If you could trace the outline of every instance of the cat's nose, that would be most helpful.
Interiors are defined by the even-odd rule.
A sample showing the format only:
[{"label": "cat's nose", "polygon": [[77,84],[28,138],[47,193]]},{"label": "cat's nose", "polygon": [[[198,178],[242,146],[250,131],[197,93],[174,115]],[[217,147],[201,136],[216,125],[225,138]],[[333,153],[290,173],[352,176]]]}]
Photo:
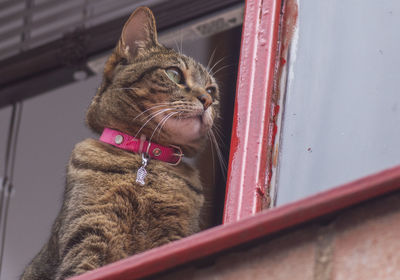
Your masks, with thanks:
[{"label": "cat's nose", "polygon": [[203,93],[198,96],[197,97],[199,101],[203,104],[204,110],[208,110],[207,109],[212,103],[212,98],[209,94],[205,93]]}]

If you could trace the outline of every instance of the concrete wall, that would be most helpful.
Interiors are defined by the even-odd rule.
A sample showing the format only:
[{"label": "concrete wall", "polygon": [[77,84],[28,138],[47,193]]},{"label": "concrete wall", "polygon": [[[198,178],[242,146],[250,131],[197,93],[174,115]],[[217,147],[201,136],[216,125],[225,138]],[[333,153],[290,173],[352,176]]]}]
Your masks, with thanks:
[{"label": "concrete wall", "polygon": [[163,280],[171,279],[222,280],[259,280],[263,279],[280,280],[287,280],[291,279],[302,280],[389,280],[400,279],[400,222],[400,192],[386,197],[363,203],[364,204],[343,211],[324,221],[311,223],[295,229],[284,232],[249,245],[218,256],[195,265],[179,269],[155,278]]}]

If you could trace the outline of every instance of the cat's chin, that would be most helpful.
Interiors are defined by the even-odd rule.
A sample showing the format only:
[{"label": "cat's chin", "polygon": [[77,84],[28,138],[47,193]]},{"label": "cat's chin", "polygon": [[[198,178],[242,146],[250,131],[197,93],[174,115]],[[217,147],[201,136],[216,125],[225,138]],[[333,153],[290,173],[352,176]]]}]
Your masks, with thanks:
[{"label": "cat's chin", "polygon": [[209,113],[205,113],[201,115],[185,118],[172,118],[168,119],[163,128],[167,133],[168,135],[173,136],[173,144],[179,145],[183,145],[200,140],[206,135],[207,131],[211,128],[213,121]]}]

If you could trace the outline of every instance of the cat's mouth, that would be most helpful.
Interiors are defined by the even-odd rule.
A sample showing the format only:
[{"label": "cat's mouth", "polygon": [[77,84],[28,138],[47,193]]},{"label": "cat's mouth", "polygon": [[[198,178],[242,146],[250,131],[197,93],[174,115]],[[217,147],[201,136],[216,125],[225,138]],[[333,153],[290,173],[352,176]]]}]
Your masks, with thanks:
[{"label": "cat's mouth", "polygon": [[200,120],[202,123],[205,114],[204,110],[203,112],[192,113],[188,114],[182,114],[174,115],[173,118],[179,121],[180,120],[189,120],[187,119]]},{"label": "cat's mouth", "polygon": [[[209,129],[211,128],[213,121],[209,110],[203,111],[198,111],[194,112],[194,111],[183,114],[176,114],[172,116],[165,121],[163,127],[169,135],[174,136],[175,144],[184,144],[198,139],[204,137]],[[160,121],[164,118],[160,116]]]}]

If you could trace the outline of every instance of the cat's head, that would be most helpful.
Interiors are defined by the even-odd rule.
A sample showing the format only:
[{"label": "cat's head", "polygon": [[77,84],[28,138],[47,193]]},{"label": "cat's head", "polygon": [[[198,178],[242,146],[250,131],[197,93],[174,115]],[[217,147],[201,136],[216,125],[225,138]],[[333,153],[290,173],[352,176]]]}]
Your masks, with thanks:
[{"label": "cat's head", "polygon": [[124,26],[119,42],[105,65],[102,83],[87,112],[87,123],[96,133],[101,133],[105,127],[116,129],[133,136],[139,137],[143,134],[152,141],[165,145],[179,145],[187,156],[194,155],[202,146],[207,134],[218,114],[219,90],[215,80],[206,68],[191,58],[165,47],[158,43],[154,16],[148,8],[142,7],[134,11]]}]

